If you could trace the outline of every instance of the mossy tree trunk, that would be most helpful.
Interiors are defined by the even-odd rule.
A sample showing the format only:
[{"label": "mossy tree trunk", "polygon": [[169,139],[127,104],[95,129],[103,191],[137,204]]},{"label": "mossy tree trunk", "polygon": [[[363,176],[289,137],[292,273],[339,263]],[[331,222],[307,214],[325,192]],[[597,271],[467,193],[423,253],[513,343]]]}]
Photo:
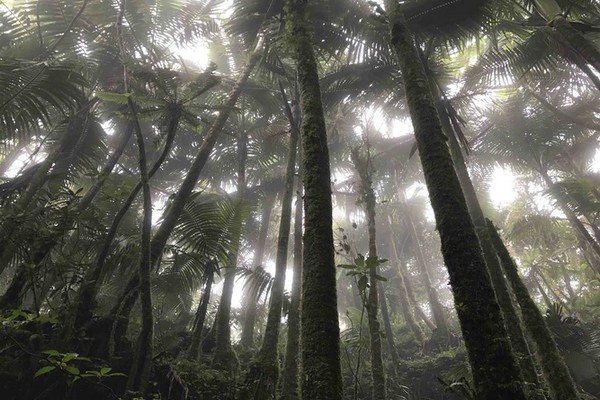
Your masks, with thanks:
[{"label": "mossy tree trunk", "polygon": [[428,81],[410,33],[407,28],[400,4],[394,0],[386,0],[385,4],[391,31],[391,44],[396,52],[402,73],[407,99],[424,174],[442,245],[442,252],[448,271],[456,308],[472,369],[476,394],[478,398],[489,400],[514,399],[525,400],[526,396],[520,370],[512,352],[482,253],[452,161],[429,88]]},{"label": "mossy tree trunk", "polygon": [[297,77],[300,94],[300,105],[303,119],[301,129],[305,196],[304,200],[305,224],[303,254],[303,277],[302,282],[300,362],[301,366],[300,379],[301,397],[305,399],[318,400],[338,400],[342,398],[342,384],[340,358],[339,327],[337,307],[336,278],[332,222],[332,207],[329,157],[325,121],[316,62],[308,23],[307,0],[287,0],[285,16],[288,30],[288,41],[294,52],[294,56],[297,67]]},{"label": "mossy tree trunk", "polygon": [[[249,288],[244,291],[243,304],[244,305],[243,312],[244,317],[240,342],[241,346],[246,348],[251,347],[254,343],[254,331],[257,312],[257,307],[256,294]],[[252,264],[252,268],[262,265],[265,249],[271,213],[276,199],[276,193],[267,193],[263,199],[261,220],[261,224]]]},{"label": "mossy tree trunk", "polygon": [[580,400],[575,384],[539,309],[530,296],[528,291],[520,277],[517,266],[510,255],[492,222],[487,220],[491,239],[501,260],[504,271],[520,306],[525,326],[537,348],[537,353],[553,400]]},{"label": "mossy tree trunk", "polygon": [[[279,376],[278,343],[281,320],[281,314],[283,303],[283,295],[286,276],[288,249],[292,212],[292,201],[294,193],[294,180],[296,165],[296,157],[299,132],[296,126],[292,122],[288,156],[281,208],[281,219],[278,234],[275,275],[271,291],[271,295],[264,336],[261,347],[250,370],[250,376],[259,385],[254,393],[259,394],[255,399],[267,399],[275,396],[276,384]],[[280,88],[283,96],[286,111],[289,120],[293,121],[292,111],[288,104],[283,87]]]},{"label": "mossy tree trunk", "polygon": [[[379,295],[378,294],[378,261],[376,261],[373,266],[369,269],[369,289],[365,306],[367,312],[370,340],[372,391],[372,399],[386,400],[386,392],[385,375],[383,365],[381,338],[381,330],[378,318]],[[351,158],[360,179],[359,186],[359,197],[361,200],[367,216],[368,234],[369,259],[374,260],[378,260],[376,243],[376,199],[372,179],[372,168],[369,150],[367,149],[367,155],[362,155],[358,149],[353,149],[351,153]]]},{"label": "mossy tree trunk", "polygon": [[[448,101],[442,93],[442,89],[435,82],[432,71],[426,67],[430,80],[431,89],[436,99],[436,109],[440,118],[442,129],[448,140],[449,148],[461,187],[465,196],[468,209],[476,229],[496,297],[502,314],[512,347],[519,362],[525,381],[535,386],[539,386],[539,381],[535,366],[535,363],[524,335],[521,321],[517,313],[506,282],[499,259],[489,236],[484,214],[479,202],[476,191],[470,178],[463,153],[451,120],[451,114],[448,110]],[[460,121],[455,121],[455,126]]]}]

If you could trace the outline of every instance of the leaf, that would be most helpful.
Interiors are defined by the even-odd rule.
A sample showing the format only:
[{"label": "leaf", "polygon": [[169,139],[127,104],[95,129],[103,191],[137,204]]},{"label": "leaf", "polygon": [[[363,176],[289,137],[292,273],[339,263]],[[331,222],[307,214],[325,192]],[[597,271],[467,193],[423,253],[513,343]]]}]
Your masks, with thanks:
[{"label": "leaf", "polygon": [[78,355],[77,353],[67,353],[63,356],[62,361],[65,363],[67,363],[72,360],[77,359]]},{"label": "leaf", "polygon": [[46,350],[41,353],[46,354],[50,356],[58,356],[62,354],[56,350]]},{"label": "leaf", "polygon": [[109,373],[109,372],[113,369],[109,367],[105,367],[100,369],[100,373],[101,375],[105,375]]},{"label": "leaf", "polygon": [[360,277],[357,283],[358,288],[360,292],[364,292],[367,286],[368,280],[367,276],[364,275]]},{"label": "leaf", "polygon": [[386,282],[387,280],[388,279],[384,277],[379,275],[373,275],[373,277],[377,280]]},{"label": "leaf", "polygon": [[77,367],[70,365],[69,365],[65,367],[65,371],[72,375],[78,376],[79,374],[80,376],[80,371]]},{"label": "leaf", "polygon": [[378,266],[379,264],[379,258],[378,260],[377,256],[369,256],[366,260],[366,267],[369,268],[374,268]]},{"label": "leaf", "polygon": [[35,374],[34,373],[34,378],[48,373],[52,371],[57,368],[54,366],[46,366],[37,370]]},{"label": "leaf", "polygon": [[101,91],[97,92],[96,91],[96,96],[101,99],[106,101],[115,103],[120,104],[128,104],[128,98],[129,98],[131,94],[127,93],[102,92]]},{"label": "leaf", "polygon": [[341,264],[337,266],[338,268],[349,269],[356,269],[357,267],[356,265],[350,264]]}]

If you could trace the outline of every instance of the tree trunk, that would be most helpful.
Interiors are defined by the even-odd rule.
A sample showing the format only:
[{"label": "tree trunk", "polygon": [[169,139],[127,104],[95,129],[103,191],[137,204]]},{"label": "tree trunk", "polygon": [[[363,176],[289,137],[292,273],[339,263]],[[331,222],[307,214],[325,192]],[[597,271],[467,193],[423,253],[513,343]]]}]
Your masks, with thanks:
[{"label": "tree trunk", "polygon": [[397,366],[399,365],[400,361],[395,345],[393,333],[390,321],[390,319],[385,292],[383,286],[380,286],[379,296],[381,307],[382,321],[383,319],[387,344],[391,359],[393,364],[392,367],[396,375],[398,376]]},{"label": "tree trunk", "polygon": [[476,229],[496,297],[502,314],[512,347],[519,362],[525,381],[536,386],[540,385],[533,358],[523,332],[521,320],[518,316],[505,279],[500,262],[489,235],[484,214],[479,202],[476,191],[470,178],[461,147],[450,120],[450,114],[444,105],[446,100],[439,87],[430,80],[432,92],[439,99],[436,103],[436,108],[440,117],[442,129],[448,140],[450,152],[454,163],[459,181],[465,197],[468,209]]},{"label": "tree trunk", "polygon": [[306,0],[288,0],[285,17],[288,29],[288,41],[294,52],[301,98],[302,125],[301,130],[305,195],[304,202],[305,219],[301,315],[301,335],[300,356],[301,362],[300,385],[302,398],[314,400],[340,400],[342,396],[342,383],[340,359],[339,326],[337,308],[336,277],[332,222],[332,207],[329,157],[325,121],[316,62],[309,30]]},{"label": "tree trunk", "polygon": [[[107,233],[95,264],[87,271],[74,303],[73,316],[74,320],[73,324],[75,331],[91,318],[94,307],[94,301],[100,286],[100,278],[105,272],[105,264],[109,254],[112,243],[117,233],[118,228],[122,219],[127,213],[143,186],[141,181],[136,185],[120,208],[115,216]],[[177,112],[173,113],[169,122],[166,139],[162,152],[151,168],[148,172],[148,179],[151,179],[160,168],[170,152],[178,129],[182,109],[176,109]],[[84,200],[79,204],[83,206]],[[93,193],[91,188],[88,193]],[[133,124],[131,128],[133,132]]]},{"label": "tree trunk", "polygon": [[578,400],[579,398],[576,387],[565,363],[539,309],[531,298],[519,275],[517,266],[505,246],[492,222],[488,220],[488,227],[491,238],[502,262],[503,267],[521,309],[526,328],[537,348],[537,353],[540,359],[540,363],[550,389],[552,400]]},{"label": "tree trunk", "polygon": [[149,378],[152,363],[153,329],[153,317],[150,276],[151,270],[150,245],[152,221],[152,203],[146,157],[144,138],[136,113],[135,106],[132,99],[128,96],[128,104],[134,118],[135,130],[138,146],[140,179],[143,189],[143,217],[141,237],[141,250],[138,273],[140,281],[140,298],[142,313],[142,326],[138,338],[133,361],[127,381],[127,389],[134,392],[145,393]]},{"label": "tree trunk", "polygon": [[[299,400],[298,385],[298,360],[300,325],[300,305],[302,286],[302,244],[303,218],[302,207],[303,209],[302,184],[302,168],[299,166],[299,175],[297,180],[296,193],[296,200],[294,220],[294,246],[293,275],[290,304],[288,315],[287,325],[288,331],[284,364],[281,380],[281,400]],[[298,166],[302,164],[301,152],[299,148],[298,155]],[[297,124],[298,119],[294,120]]]},{"label": "tree trunk", "polygon": [[232,249],[228,257],[228,263],[223,273],[224,277],[222,294],[216,317],[215,342],[215,350],[212,364],[214,368],[221,369],[232,372],[238,365],[237,357],[231,345],[231,329],[230,324],[231,304],[235,279],[235,272],[241,240],[241,232],[243,224],[243,215],[246,185],[246,164],[248,152],[247,145],[247,132],[241,131],[237,144],[238,156],[237,179],[237,200],[235,227],[233,231],[235,236],[232,240]]},{"label": "tree trunk", "polygon": [[200,303],[198,307],[193,326],[191,343],[188,352],[188,358],[191,360],[197,360],[199,353],[199,348],[201,341],[206,314],[210,299],[212,286],[214,279],[214,273],[212,270],[213,266],[210,266],[211,270],[207,272],[206,282]]},{"label": "tree trunk", "polygon": [[430,277],[429,269],[422,250],[422,245],[414,223],[411,216],[407,214],[407,222],[413,239],[415,256],[421,273],[421,277],[426,290],[429,302],[436,328],[434,331],[434,337],[442,347],[447,347],[449,340],[449,333],[444,310],[438,296],[437,289],[433,287]]},{"label": "tree trunk", "polygon": [[[381,345],[381,333],[380,324],[377,317],[379,297],[378,292],[378,260],[376,242],[376,200],[375,193],[372,186],[372,168],[369,150],[367,148],[367,154],[364,158],[360,153],[358,149],[353,149],[351,153],[351,158],[360,178],[359,189],[359,196],[362,200],[367,217],[368,231],[369,256],[367,260],[367,268],[369,268],[369,289],[367,299],[365,306],[367,311],[370,340],[372,391],[372,399],[386,400],[386,388]],[[369,259],[373,264],[372,268],[369,265]]]},{"label": "tree trunk", "polygon": [[[296,157],[299,132],[292,122],[286,173],[281,208],[281,217],[278,235],[275,276],[271,290],[271,296],[264,337],[262,345],[256,356],[256,360],[250,371],[249,375],[258,386],[254,392],[257,400],[274,397],[276,389],[276,384],[279,376],[278,343],[281,320],[281,314],[283,303],[283,295],[286,275],[292,208],[292,201],[294,193],[294,180],[296,165]],[[293,121],[292,111],[289,107],[282,85],[281,89],[288,118]]]},{"label": "tree trunk", "polygon": [[514,399],[522,400],[526,399],[520,370],[511,349],[483,256],[452,161],[429,88],[427,78],[404,19],[400,4],[393,0],[385,1],[391,32],[391,43],[396,52],[399,61],[418,148],[431,202],[442,244],[442,253],[448,270],[456,307],[473,373],[476,396],[488,400]]},{"label": "tree trunk", "polygon": [[[243,302],[244,306],[243,310],[244,320],[240,342],[241,347],[250,348],[254,343],[254,332],[257,310],[257,294],[248,288],[244,293]],[[258,239],[252,264],[252,268],[262,265],[266,243],[271,213],[276,199],[276,193],[268,193],[263,200],[263,207],[261,218],[261,225]]]},{"label": "tree trunk", "polygon": [[418,342],[424,342],[424,335],[422,330],[416,321],[412,310],[412,306],[408,295],[408,291],[406,285],[406,278],[403,270],[400,264],[401,263],[393,233],[392,227],[390,221],[390,232],[389,243],[390,241],[392,263],[396,264],[398,268],[398,275],[400,280],[399,289],[399,300],[405,321]]}]

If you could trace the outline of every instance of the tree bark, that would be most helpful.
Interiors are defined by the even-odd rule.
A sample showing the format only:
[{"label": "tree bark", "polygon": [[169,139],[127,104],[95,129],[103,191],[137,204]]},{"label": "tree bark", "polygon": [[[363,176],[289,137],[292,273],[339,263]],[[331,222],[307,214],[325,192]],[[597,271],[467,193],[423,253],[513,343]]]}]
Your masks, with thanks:
[{"label": "tree bark", "polygon": [[246,186],[246,165],[248,153],[247,144],[247,132],[242,130],[237,144],[238,156],[237,179],[237,200],[235,227],[233,231],[235,236],[232,240],[232,249],[228,257],[228,262],[223,273],[224,277],[222,294],[216,317],[215,334],[215,350],[212,364],[214,368],[232,371],[237,368],[239,362],[235,353],[231,345],[231,334],[230,319],[232,298],[235,281],[235,273],[241,240],[241,232],[243,225],[243,215]]},{"label": "tree bark", "polygon": [[147,165],[144,137],[137,116],[137,112],[133,100],[129,97],[128,102],[134,121],[137,142],[139,155],[138,159],[139,165],[140,179],[143,189],[143,217],[141,237],[141,250],[138,273],[140,282],[140,297],[142,313],[142,326],[138,338],[133,361],[127,381],[127,389],[134,392],[145,393],[149,378],[152,361],[153,339],[153,315],[150,277],[151,269],[150,246],[152,219],[152,203]]},{"label": "tree bark", "polygon": [[367,148],[367,155],[363,157],[360,153],[358,149],[353,149],[351,153],[351,158],[360,178],[359,189],[359,197],[362,201],[367,216],[369,256],[367,260],[371,260],[375,263],[371,268],[367,262],[369,270],[369,289],[367,299],[365,306],[367,311],[370,340],[371,366],[372,390],[372,399],[386,400],[386,390],[385,375],[383,365],[380,324],[378,320],[378,304],[379,300],[378,289],[378,261],[376,241],[376,200],[375,193],[373,189],[370,154]]},{"label": "tree bark", "polygon": [[456,308],[472,369],[476,394],[479,398],[490,400],[514,399],[525,400],[526,396],[520,370],[511,349],[487,269],[482,253],[452,161],[429,88],[428,81],[403,15],[400,4],[393,0],[385,1],[391,32],[391,45],[395,50],[399,61],[418,148],[428,190],[442,244],[442,252],[448,271]]},{"label": "tree bark", "polygon": [[[299,400],[298,385],[298,359],[300,332],[300,306],[302,286],[302,241],[303,223],[302,170],[299,166],[299,174],[296,187],[296,200],[294,220],[294,245],[293,274],[290,305],[287,324],[288,331],[284,364],[281,380],[281,400]],[[299,148],[298,157],[298,166],[302,164],[301,152]]]},{"label": "tree bark", "polygon": [[[244,293],[244,309],[243,307],[244,320],[240,342],[241,347],[250,348],[254,343],[254,330],[257,313],[257,294],[248,288]],[[261,218],[261,224],[258,241],[256,245],[254,258],[252,264],[252,268],[262,265],[266,243],[271,213],[276,199],[276,193],[268,193],[263,200],[263,208]]]},{"label": "tree bark", "polygon": [[[294,192],[294,180],[296,165],[296,157],[299,132],[292,122],[284,188],[281,207],[281,217],[278,235],[275,276],[271,291],[271,296],[264,337],[262,345],[257,355],[249,374],[258,385],[254,393],[256,399],[266,399],[274,396],[279,375],[278,348],[278,343],[281,320],[281,314],[283,302],[283,296],[286,274],[292,210],[292,200]],[[281,87],[288,119],[293,120],[285,93]]]},{"label": "tree bark", "polygon": [[205,319],[210,299],[212,286],[214,279],[214,273],[211,260],[211,265],[206,267],[208,268],[203,294],[194,320],[194,324],[192,332],[192,338],[189,350],[188,351],[188,358],[191,360],[197,360],[199,355],[199,348],[201,341]]},{"label": "tree bark", "polygon": [[342,400],[342,386],[339,339],[339,326],[337,308],[336,277],[332,222],[332,205],[329,157],[323,108],[316,62],[309,27],[307,11],[307,0],[288,0],[285,14],[288,30],[288,42],[292,47],[297,68],[298,84],[301,95],[302,126],[301,130],[305,195],[304,202],[305,220],[301,316],[301,335],[300,356],[301,362],[300,385],[302,398],[314,400]]},{"label": "tree bark", "polygon": [[416,321],[412,309],[411,302],[408,295],[408,291],[406,285],[406,278],[403,269],[400,264],[401,262],[400,258],[394,238],[391,223],[390,221],[390,232],[389,243],[390,241],[392,263],[396,264],[398,268],[398,275],[400,280],[399,289],[399,300],[405,321],[415,337],[417,341],[422,343],[424,340],[424,335],[422,330]]},{"label": "tree bark", "polygon": [[541,313],[529,294],[519,275],[517,266],[505,246],[492,222],[487,220],[490,236],[501,260],[502,266],[519,304],[521,309],[526,328],[537,348],[537,353],[553,400],[576,400],[580,399],[575,385],[567,367],[549,330]]}]

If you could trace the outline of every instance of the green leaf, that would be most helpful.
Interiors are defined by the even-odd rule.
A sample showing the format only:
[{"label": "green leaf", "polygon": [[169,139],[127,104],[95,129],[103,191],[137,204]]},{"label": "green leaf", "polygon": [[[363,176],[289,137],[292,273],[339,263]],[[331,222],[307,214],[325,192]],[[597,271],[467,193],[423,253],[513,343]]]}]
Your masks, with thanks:
[{"label": "green leaf", "polygon": [[367,268],[373,268],[378,266],[379,264],[379,258],[378,260],[377,256],[369,256],[366,260],[366,264]]},{"label": "green leaf", "polygon": [[386,282],[384,281],[387,281],[387,278],[384,277],[379,275],[373,275],[373,277],[377,280]]},{"label": "green leaf", "polygon": [[338,268],[349,269],[356,269],[357,267],[356,265],[350,264],[341,264],[337,266]]},{"label": "green leaf", "polygon": [[72,375],[78,376],[79,374],[80,376],[80,371],[77,367],[70,365],[69,365],[65,367],[65,371]]},{"label": "green leaf", "polygon": [[357,283],[358,288],[360,292],[364,292],[367,286],[368,280],[367,276],[364,275],[360,277]]},{"label": "green leaf", "polygon": [[101,375],[105,375],[109,373],[109,372],[113,369],[109,367],[105,367],[100,369],[100,373]]},{"label": "green leaf", "polygon": [[56,350],[46,350],[41,353],[46,354],[50,356],[59,356],[62,354]]},{"label": "green leaf", "polygon": [[120,93],[108,92],[104,92],[98,91],[100,92],[96,92],[96,96],[101,99],[105,101],[111,102],[119,104],[127,104],[128,102],[128,98],[132,95],[129,93]]},{"label": "green leaf", "polygon": [[77,353],[66,353],[63,357],[62,361],[65,363],[67,363],[72,360],[77,359],[78,355]]},{"label": "green leaf", "polygon": [[35,374],[34,373],[34,378],[48,373],[52,371],[57,368],[54,366],[46,366],[37,370]]}]

